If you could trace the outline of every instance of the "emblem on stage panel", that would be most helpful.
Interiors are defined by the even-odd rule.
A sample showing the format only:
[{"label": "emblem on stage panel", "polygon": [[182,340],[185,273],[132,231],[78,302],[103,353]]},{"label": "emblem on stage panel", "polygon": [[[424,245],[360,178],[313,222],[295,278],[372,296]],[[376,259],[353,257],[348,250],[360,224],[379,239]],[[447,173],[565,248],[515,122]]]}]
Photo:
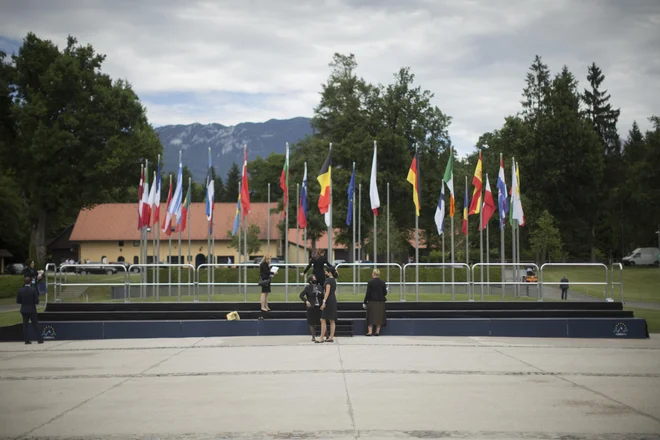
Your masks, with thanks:
[{"label": "emblem on stage panel", "polygon": [[624,322],[620,322],[615,325],[614,330],[614,335],[617,336],[626,336],[628,335],[628,331],[627,327]]},{"label": "emblem on stage panel", "polygon": [[56,335],[55,329],[52,326],[48,325],[49,326],[45,326],[43,330],[41,335],[43,339],[48,339],[50,340],[55,339]]}]

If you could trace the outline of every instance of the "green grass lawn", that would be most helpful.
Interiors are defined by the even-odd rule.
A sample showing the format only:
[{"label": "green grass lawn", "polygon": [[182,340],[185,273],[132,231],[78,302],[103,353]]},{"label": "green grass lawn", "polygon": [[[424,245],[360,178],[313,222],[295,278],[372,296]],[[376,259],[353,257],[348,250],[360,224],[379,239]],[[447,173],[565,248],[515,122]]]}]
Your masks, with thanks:
[{"label": "green grass lawn", "polygon": [[[626,267],[623,271],[623,297],[625,301],[660,302],[660,269],[654,268],[634,268]],[[588,267],[550,267],[543,270],[543,282],[559,282],[562,276],[566,275],[569,281],[569,291],[575,291],[599,298],[605,298],[605,285],[576,285],[570,283],[581,282],[605,282],[605,272],[604,268]],[[615,300],[619,300],[619,286],[615,285],[611,295]],[[614,283],[619,283],[619,272],[616,268],[612,274]]]},{"label": "green grass lawn", "polygon": [[646,319],[649,331],[649,333],[660,333],[660,310],[645,309],[637,308],[631,308],[625,307],[624,310],[630,310],[634,312],[635,317],[640,318]]}]

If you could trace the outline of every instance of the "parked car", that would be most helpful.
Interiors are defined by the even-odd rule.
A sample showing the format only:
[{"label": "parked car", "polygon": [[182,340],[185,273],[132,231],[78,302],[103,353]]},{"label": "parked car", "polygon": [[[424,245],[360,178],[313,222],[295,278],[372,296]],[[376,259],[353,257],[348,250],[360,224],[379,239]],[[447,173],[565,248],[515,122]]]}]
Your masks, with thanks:
[{"label": "parked car", "polygon": [[[131,265],[130,263],[123,261],[125,262],[113,262],[109,264],[114,264],[123,265],[126,269],[127,271],[131,270],[129,271],[133,273],[137,273],[141,272],[141,267],[135,267],[131,268],[130,267]],[[162,264],[162,262],[159,262],[159,264]]]},{"label": "parked car", "polygon": [[83,275],[90,274],[103,274],[112,275],[117,273],[118,271],[117,267],[109,266],[96,262],[92,262],[76,267],[76,273]]},{"label": "parked car", "polygon": [[346,262],[346,260],[340,259],[336,259],[338,260],[334,260],[332,264],[335,266],[339,265],[340,264],[345,264]]},{"label": "parked car", "polygon": [[622,262],[625,266],[648,265],[660,266],[660,248],[637,248],[628,256],[622,258]]},{"label": "parked car", "polygon": [[23,264],[19,263],[15,263],[7,266],[6,269],[7,273],[15,275],[21,275],[23,271],[25,266]]}]

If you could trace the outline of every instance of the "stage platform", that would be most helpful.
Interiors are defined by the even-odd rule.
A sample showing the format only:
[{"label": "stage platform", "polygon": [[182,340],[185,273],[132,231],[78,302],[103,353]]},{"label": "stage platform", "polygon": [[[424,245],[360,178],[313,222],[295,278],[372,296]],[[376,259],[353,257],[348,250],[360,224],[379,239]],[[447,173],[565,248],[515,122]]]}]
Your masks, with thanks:
[{"label": "stage platform", "polygon": [[[304,304],[300,302],[271,303],[272,311],[263,316],[258,304],[219,302],[212,303],[146,302],[127,303],[49,303],[39,317],[46,338],[62,340],[132,338],[157,338],[278,335],[308,335]],[[635,317],[632,311],[625,311],[619,302],[522,302],[387,302],[387,325],[381,331],[381,335],[418,336],[474,336],[588,338],[648,338],[646,320]],[[365,313],[360,302],[340,302],[336,336],[348,337],[366,333]],[[0,330],[0,340],[21,340],[21,325]],[[238,321],[227,321],[226,314],[236,310],[242,318]]]}]

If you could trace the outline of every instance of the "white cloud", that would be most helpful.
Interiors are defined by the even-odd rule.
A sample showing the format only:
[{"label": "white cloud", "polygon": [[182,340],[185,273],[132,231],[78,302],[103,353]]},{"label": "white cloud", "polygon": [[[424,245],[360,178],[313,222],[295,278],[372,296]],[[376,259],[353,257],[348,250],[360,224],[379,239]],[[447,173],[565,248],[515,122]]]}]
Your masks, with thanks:
[{"label": "white cloud", "polygon": [[[142,97],[151,121],[158,125],[195,122],[231,124],[312,114],[333,53],[355,53],[359,66],[358,73],[371,82],[389,83],[400,66],[410,66],[419,84],[435,93],[435,104],[454,119],[449,134],[465,153],[483,132],[500,127],[505,116],[518,111],[525,73],[535,54],[540,54],[555,73],[566,63],[584,87],[587,66],[594,61],[603,69],[614,106],[621,107],[620,130],[624,135],[634,119],[647,128],[646,118],[658,110],[660,65],[656,47],[660,47],[660,8],[655,1],[620,2],[551,0],[494,2],[482,1],[425,1],[329,0],[316,2],[228,1],[219,2],[135,1],[71,1],[43,2],[33,0],[0,4],[0,35],[19,40],[29,31],[62,44],[69,33],[108,56],[103,68],[114,77],[127,78]],[[162,95],[177,92],[186,99],[162,99]],[[239,99],[242,94],[255,94],[259,101]]]}]

